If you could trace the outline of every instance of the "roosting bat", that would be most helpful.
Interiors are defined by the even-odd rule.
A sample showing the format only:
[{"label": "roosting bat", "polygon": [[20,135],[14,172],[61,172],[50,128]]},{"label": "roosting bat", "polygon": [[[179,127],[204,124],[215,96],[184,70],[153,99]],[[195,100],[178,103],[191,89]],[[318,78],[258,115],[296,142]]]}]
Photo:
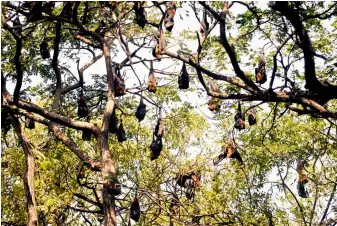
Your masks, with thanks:
[{"label": "roosting bat", "polygon": [[84,99],[83,94],[81,94],[78,101],[78,109],[77,114],[79,118],[83,118],[88,116],[89,114],[89,109]]},{"label": "roosting bat", "polygon": [[241,105],[239,101],[237,112],[235,116],[235,122],[234,127],[237,129],[242,130],[240,129],[245,129],[245,117],[243,113],[242,114]]},{"label": "roosting bat", "polygon": [[159,157],[163,147],[162,140],[162,138],[160,137],[155,137],[153,134],[153,140],[150,146],[151,154],[151,160],[154,160],[158,158]]},{"label": "roosting bat", "polygon": [[156,92],[157,86],[157,81],[156,77],[152,68],[151,68],[149,73],[148,82],[148,91],[154,93]]},{"label": "roosting bat", "polygon": [[143,4],[141,1],[139,6],[138,3],[139,2],[135,2],[134,8],[135,12],[135,17],[136,15],[135,21],[142,29],[144,28],[147,22],[146,17],[146,13],[144,7],[141,5]]},{"label": "roosting bat", "polygon": [[139,122],[143,120],[145,118],[146,112],[146,106],[143,101],[143,97],[142,99],[141,97],[140,102],[137,108],[135,115]]},{"label": "roosting bat", "polygon": [[138,222],[140,217],[140,212],[141,214],[139,202],[137,197],[135,197],[135,198],[131,205],[130,214],[130,218],[136,222]]},{"label": "roosting bat", "polygon": [[254,109],[250,109],[248,112],[248,121],[250,126],[255,125],[257,121],[256,118],[256,113]]},{"label": "roosting bat", "polygon": [[224,153],[220,154],[217,158],[213,160],[214,165],[216,165],[221,162],[224,158],[236,159],[243,164],[243,161],[240,154],[235,147],[231,138],[229,136],[228,140],[227,145],[223,147],[224,151]]},{"label": "roosting bat", "polygon": [[165,128],[164,123],[161,117],[159,118],[158,119],[155,129],[154,135],[157,137],[163,137]]},{"label": "roosting bat", "polygon": [[127,140],[126,133],[124,129],[123,123],[122,122],[122,118],[121,121],[117,131],[117,134],[118,142],[123,142]]},{"label": "roosting bat", "polygon": [[167,31],[171,32],[174,26],[174,18],[176,11],[176,6],[175,2],[171,1],[166,4],[166,12],[164,21],[164,25]]},{"label": "roosting bat", "polygon": [[[211,111],[219,111],[221,107],[221,100],[219,98],[211,97],[211,98],[208,102],[208,109]],[[214,81],[210,81],[210,90],[213,92],[219,92],[219,90],[215,82]]]},{"label": "roosting bat", "polygon": [[44,39],[40,45],[40,52],[42,59],[46,59],[50,58],[50,54],[48,44],[46,40],[45,41]]},{"label": "roosting bat", "polygon": [[189,75],[186,68],[185,62],[184,62],[180,73],[178,79],[178,83],[179,89],[188,89],[189,87]]},{"label": "roosting bat", "polygon": [[267,76],[265,70],[265,61],[263,56],[261,56],[260,59],[259,63],[258,68],[255,68],[255,73],[256,83],[263,84],[267,81]]},{"label": "roosting bat", "polygon": [[120,70],[117,70],[116,75],[114,79],[114,84],[115,96],[118,97],[125,95],[126,91],[125,86],[125,82],[120,73]]}]

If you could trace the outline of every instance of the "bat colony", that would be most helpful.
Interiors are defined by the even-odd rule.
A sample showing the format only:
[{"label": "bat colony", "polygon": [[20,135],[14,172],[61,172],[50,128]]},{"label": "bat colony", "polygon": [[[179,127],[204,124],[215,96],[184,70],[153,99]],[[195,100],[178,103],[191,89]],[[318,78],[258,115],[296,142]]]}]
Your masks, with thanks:
[{"label": "bat colony", "polygon": [[[195,196],[195,190],[201,187],[201,175],[199,171],[185,173],[180,169],[175,183],[184,190],[187,199],[192,200]],[[154,160],[159,157],[163,148],[163,143],[162,139],[164,135],[165,125],[160,113],[152,137],[152,142],[149,147],[151,151],[150,159]],[[27,16],[27,21],[36,21],[42,19],[42,12],[50,15],[56,2],[24,2],[22,6],[31,10]],[[109,120],[109,133],[116,134],[118,142],[125,142],[127,138],[122,119],[120,117],[120,124],[116,112],[116,108],[114,108]],[[222,153],[213,160],[214,165],[218,164],[225,158],[238,160],[243,165],[243,161],[240,154],[234,145],[232,140],[229,136],[227,143],[222,148]],[[308,198],[308,192],[304,186],[309,182],[304,167],[304,161],[299,161],[297,167],[299,178],[297,187],[299,196],[303,198]],[[174,26],[174,19],[176,11],[176,2],[166,2],[166,8],[164,20],[164,26],[167,31],[171,32]],[[134,2],[135,23],[143,29],[148,22],[146,18],[146,12],[144,8],[145,2]],[[157,61],[161,61],[163,51],[166,45],[163,31],[160,29],[159,34],[155,35],[156,43],[152,50],[152,55]],[[125,79],[121,76],[120,69],[117,68],[114,75],[114,93],[115,97],[120,97],[126,95]],[[77,114],[78,118],[85,118],[89,123],[89,108],[86,103],[83,93],[83,86],[79,96]],[[267,81],[264,56],[260,56],[258,67],[255,70],[255,75],[256,83],[263,84]],[[178,89],[189,89],[190,78],[184,61],[178,77]],[[245,129],[245,115],[242,111],[240,101],[234,119],[234,128],[241,130]],[[147,91],[155,94],[157,90],[157,81],[152,64],[151,65],[148,78]],[[138,223],[141,211],[138,198],[135,197],[130,208],[130,218]],[[10,123],[11,125],[9,110],[5,107],[1,112],[2,130],[5,134],[10,130]],[[135,115],[139,122],[144,121],[146,114],[146,107],[142,95],[139,104],[136,110]],[[208,109],[213,112],[217,112],[221,109],[222,99],[212,96],[208,103]],[[40,45],[40,54],[43,60],[50,58],[50,53],[47,39],[45,37]],[[111,183],[112,188],[109,192],[116,197],[121,194],[121,183],[115,178]],[[203,37],[209,29],[209,25],[206,12],[204,12],[201,23],[200,29],[200,33]],[[66,18],[71,18],[73,2],[67,2],[60,14]],[[247,111],[249,125],[253,127],[257,122],[255,109],[252,108]],[[107,24],[101,19],[98,28],[94,31],[103,37],[107,31]],[[178,198],[175,193],[170,205],[170,210],[175,214],[180,203]],[[26,116],[24,124],[27,129],[35,129],[35,122]],[[85,141],[90,141],[92,135],[89,128],[82,131],[82,139]],[[210,92],[219,93],[220,91],[214,81],[210,81]],[[15,27],[21,25],[19,18],[17,16],[13,23]],[[111,2],[108,7],[117,8],[117,2]],[[86,13],[82,19],[84,25],[86,22],[87,18]],[[220,27],[220,36],[223,36],[223,27]],[[193,219],[194,224],[199,222],[200,218]],[[19,34],[22,28],[17,28]]]}]

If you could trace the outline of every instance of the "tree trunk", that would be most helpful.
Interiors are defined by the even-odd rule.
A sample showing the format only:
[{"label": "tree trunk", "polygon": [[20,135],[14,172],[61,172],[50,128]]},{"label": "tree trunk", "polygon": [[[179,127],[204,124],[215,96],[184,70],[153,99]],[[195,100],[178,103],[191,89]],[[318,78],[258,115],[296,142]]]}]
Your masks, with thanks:
[{"label": "tree trunk", "polygon": [[102,168],[103,190],[103,199],[104,221],[104,225],[107,226],[116,226],[117,224],[115,210],[115,201],[114,197],[113,192],[109,192],[113,189],[114,185],[112,182],[114,177],[116,177],[116,172],[112,158],[109,150],[108,143],[108,136],[103,136],[101,143]]},{"label": "tree trunk", "polygon": [[27,225],[30,226],[36,226],[38,225],[38,221],[35,196],[34,187],[35,162],[31,144],[29,142],[24,130],[22,130],[19,120],[12,114],[12,116],[14,120],[14,128],[23,149],[25,156],[25,162],[26,166],[24,176],[23,178],[25,194],[26,205],[28,217],[28,221]]},{"label": "tree trunk", "polygon": [[114,107],[115,102],[114,99],[114,86],[113,88],[114,73],[112,72],[112,68],[110,54],[110,49],[106,39],[104,39],[102,45],[103,43],[103,53],[105,60],[107,73],[108,93],[108,100],[105,109],[103,123],[103,129],[102,134],[98,137],[101,153],[102,176],[103,186],[103,199],[104,221],[104,226],[115,226],[117,225],[115,209],[115,198],[113,192],[111,192],[115,185],[113,179],[117,176],[115,166],[109,148],[108,137],[109,139],[109,123]]}]

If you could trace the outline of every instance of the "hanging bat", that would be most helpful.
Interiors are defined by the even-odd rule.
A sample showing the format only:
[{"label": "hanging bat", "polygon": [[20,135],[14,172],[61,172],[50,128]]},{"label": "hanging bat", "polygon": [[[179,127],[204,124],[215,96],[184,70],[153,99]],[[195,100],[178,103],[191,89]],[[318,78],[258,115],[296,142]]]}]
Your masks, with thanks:
[{"label": "hanging bat", "polygon": [[164,133],[165,128],[163,120],[160,118],[159,118],[156,125],[154,135],[157,137],[161,137],[165,134]]},{"label": "hanging bat", "polygon": [[1,129],[5,135],[6,135],[11,128],[11,124],[12,120],[10,116],[10,111],[6,108],[1,108]]},{"label": "hanging bat", "polygon": [[139,202],[137,197],[135,197],[135,198],[131,205],[130,214],[130,218],[136,222],[138,222],[140,217],[140,212],[141,214]]},{"label": "hanging bat", "polygon": [[110,117],[109,126],[109,132],[113,134],[116,134],[118,130],[118,119],[115,112],[115,108],[114,108],[112,113]]},{"label": "hanging bat", "polygon": [[235,116],[235,122],[234,127],[237,129],[242,130],[240,129],[245,129],[245,117],[243,113],[242,115],[241,105],[239,101],[237,112]]},{"label": "hanging bat", "polygon": [[201,184],[201,175],[199,171],[194,172],[191,176],[191,178],[194,182],[194,187],[196,188],[200,188]]},{"label": "hanging bat", "polygon": [[34,129],[35,127],[35,122],[31,119],[27,117],[25,117],[25,127],[29,129]]},{"label": "hanging bat", "polygon": [[298,195],[303,198],[308,198],[309,196],[308,191],[306,189],[304,184],[299,182],[298,183],[297,185]]},{"label": "hanging bat", "polygon": [[308,183],[308,178],[305,172],[305,169],[304,169],[306,162],[302,160],[299,160],[297,164],[297,169],[296,169],[299,175],[299,183],[304,184]]},{"label": "hanging bat", "polygon": [[134,8],[135,12],[135,17],[136,15],[135,21],[142,29],[144,28],[147,22],[146,17],[146,13],[144,8],[141,3],[139,6],[138,3],[139,2],[135,2]]},{"label": "hanging bat", "polygon": [[[208,109],[211,111],[219,111],[221,107],[221,102],[223,102],[219,99],[214,97],[210,97],[212,98],[208,101]],[[211,80],[209,82],[210,86],[210,90],[213,92],[219,92],[219,90],[215,82]]]},{"label": "hanging bat", "polygon": [[184,174],[182,170],[180,169],[178,173],[177,182],[178,185],[182,187],[186,187],[186,183],[187,179],[191,179],[191,176],[189,175]]},{"label": "hanging bat", "polygon": [[117,134],[118,142],[123,142],[127,140],[126,133],[124,129],[123,123],[122,122],[122,118],[121,121],[117,131]]},{"label": "hanging bat", "polygon": [[166,4],[166,12],[164,21],[164,25],[167,31],[171,32],[174,26],[174,18],[176,11],[176,6],[175,2],[171,1]]},{"label": "hanging bat", "polygon": [[161,59],[162,55],[161,57],[160,41],[160,36],[156,35],[155,38],[157,43],[156,44],[152,51],[152,56],[157,59],[159,60],[157,61],[161,61]]},{"label": "hanging bat", "polygon": [[88,116],[89,114],[89,109],[84,99],[83,94],[81,94],[78,101],[78,109],[77,114],[79,118],[83,118]]},{"label": "hanging bat", "polygon": [[221,104],[219,104],[219,100],[217,98],[213,97],[211,97],[211,98],[208,102],[208,109],[211,111],[219,111],[221,107]]},{"label": "hanging bat", "polygon": [[120,70],[117,70],[116,77],[115,75],[114,81],[114,85],[115,97],[119,97],[125,95],[126,91],[125,86],[125,82],[120,73]]},{"label": "hanging bat", "polygon": [[186,68],[185,62],[184,62],[180,73],[178,77],[178,85],[179,89],[188,89],[189,87],[189,75]]},{"label": "hanging bat", "polygon": [[152,51],[152,56],[157,59],[159,60],[157,61],[161,61],[161,57],[160,53],[159,46],[160,45],[156,44]]},{"label": "hanging bat", "polygon": [[140,122],[145,118],[146,112],[146,106],[143,101],[143,97],[142,99],[141,97],[140,102],[137,108],[135,115],[139,122]]},{"label": "hanging bat", "polygon": [[267,76],[265,70],[265,61],[263,56],[260,56],[260,62],[259,60],[258,68],[255,68],[255,73],[256,83],[263,84],[267,81]]},{"label": "hanging bat", "polygon": [[40,45],[40,52],[42,59],[46,59],[50,58],[50,54],[48,44],[46,40],[45,41],[44,39]]},{"label": "hanging bat", "polygon": [[243,164],[243,161],[240,154],[235,147],[231,138],[229,137],[226,148],[225,149],[226,156],[227,158],[231,158],[236,159]]},{"label": "hanging bat", "polygon": [[256,113],[254,109],[250,109],[248,112],[248,121],[250,126],[255,125],[257,121],[256,118]]},{"label": "hanging bat", "polygon": [[82,131],[82,140],[85,141],[90,141],[91,139],[91,135],[92,135],[90,131],[91,130],[86,130],[88,129]]},{"label": "hanging bat", "polygon": [[151,68],[149,73],[148,82],[148,91],[154,93],[156,92],[157,86],[157,80],[154,73],[153,69]]},{"label": "hanging bat", "polygon": [[220,154],[217,158],[213,160],[213,164],[216,165],[221,162],[224,158],[236,159],[243,164],[243,161],[240,154],[235,147],[231,138],[229,136],[228,141],[226,146],[223,146],[224,152],[225,153]]},{"label": "hanging bat", "polygon": [[150,150],[152,151],[151,154],[151,161],[157,159],[159,157],[163,147],[162,140],[162,138],[161,137],[157,137],[153,136],[153,140],[150,146]]}]

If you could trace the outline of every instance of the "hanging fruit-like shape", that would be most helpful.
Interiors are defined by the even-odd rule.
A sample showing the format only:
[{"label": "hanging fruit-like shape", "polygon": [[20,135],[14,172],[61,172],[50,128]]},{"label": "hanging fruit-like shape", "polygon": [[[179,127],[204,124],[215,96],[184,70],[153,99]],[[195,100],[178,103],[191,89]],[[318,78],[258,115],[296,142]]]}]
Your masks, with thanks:
[{"label": "hanging fruit-like shape", "polygon": [[178,79],[178,83],[179,89],[188,89],[189,87],[189,75],[187,71],[185,63],[184,62],[180,73]]},{"label": "hanging fruit-like shape", "polygon": [[258,68],[255,68],[255,73],[256,83],[263,84],[267,81],[267,76],[265,70],[265,61],[263,56],[260,56],[260,60],[259,63]]},{"label": "hanging fruit-like shape", "polygon": [[120,73],[120,69],[119,71],[118,69],[116,75],[114,79],[114,83],[115,97],[119,97],[125,95],[126,91],[125,86],[125,82]]},{"label": "hanging fruit-like shape", "polygon": [[122,121],[122,119],[118,128],[117,133],[118,142],[123,142],[127,140],[126,133],[124,129],[124,127]]},{"label": "hanging fruit-like shape", "polygon": [[138,222],[140,217],[140,212],[141,214],[139,202],[137,197],[135,197],[135,198],[131,205],[130,214],[130,218],[136,222]]},{"label": "hanging fruit-like shape", "polygon": [[89,114],[89,109],[84,99],[83,94],[81,94],[79,99],[78,102],[78,109],[77,114],[79,118],[83,118],[88,116]]},{"label": "hanging fruit-like shape", "polygon": [[234,126],[235,128],[240,130],[245,129],[245,117],[243,113],[242,114],[241,105],[239,101],[237,112],[235,116],[235,122]]},{"label": "hanging fruit-like shape", "polygon": [[166,4],[166,12],[164,21],[164,25],[167,31],[171,32],[174,26],[174,18],[176,11],[176,6],[175,2],[171,1]]},{"label": "hanging fruit-like shape", "polygon": [[50,54],[48,44],[46,40],[45,41],[44,39],[40,45],[40,52],[42,59],[46,59],[50,58]]},{"label": "hanging fruit-like shape", "polygon": [[250,109],[248,112],[248,121],[250,126],[255,125],[257,121],[256,118],[256,113],[254,109]]},{"label": "hanging fruit-like shape", "polygon": [[146,112],[146,105],[144,103],[142,98],[141,97],[140,102],[137,108],[135,115],[139,122],[143,120],[145,118]]},{"label": "hanging fruit-like shape", "polygon": [[162,140],[162,138],[161,137],[157,137],[153,136],[153,140],[150,146],[150,150],[152,151],[151,154],[151,160],[154,160],[158,158],[159,157],[163,147]]},{"label": "hanging fruit-like shape", "polygon": [[156,92],[157,86],[157,80],[154,73],[153,69],[150,69],[150,71],[148,79],[148,91],[154,93]]}]

